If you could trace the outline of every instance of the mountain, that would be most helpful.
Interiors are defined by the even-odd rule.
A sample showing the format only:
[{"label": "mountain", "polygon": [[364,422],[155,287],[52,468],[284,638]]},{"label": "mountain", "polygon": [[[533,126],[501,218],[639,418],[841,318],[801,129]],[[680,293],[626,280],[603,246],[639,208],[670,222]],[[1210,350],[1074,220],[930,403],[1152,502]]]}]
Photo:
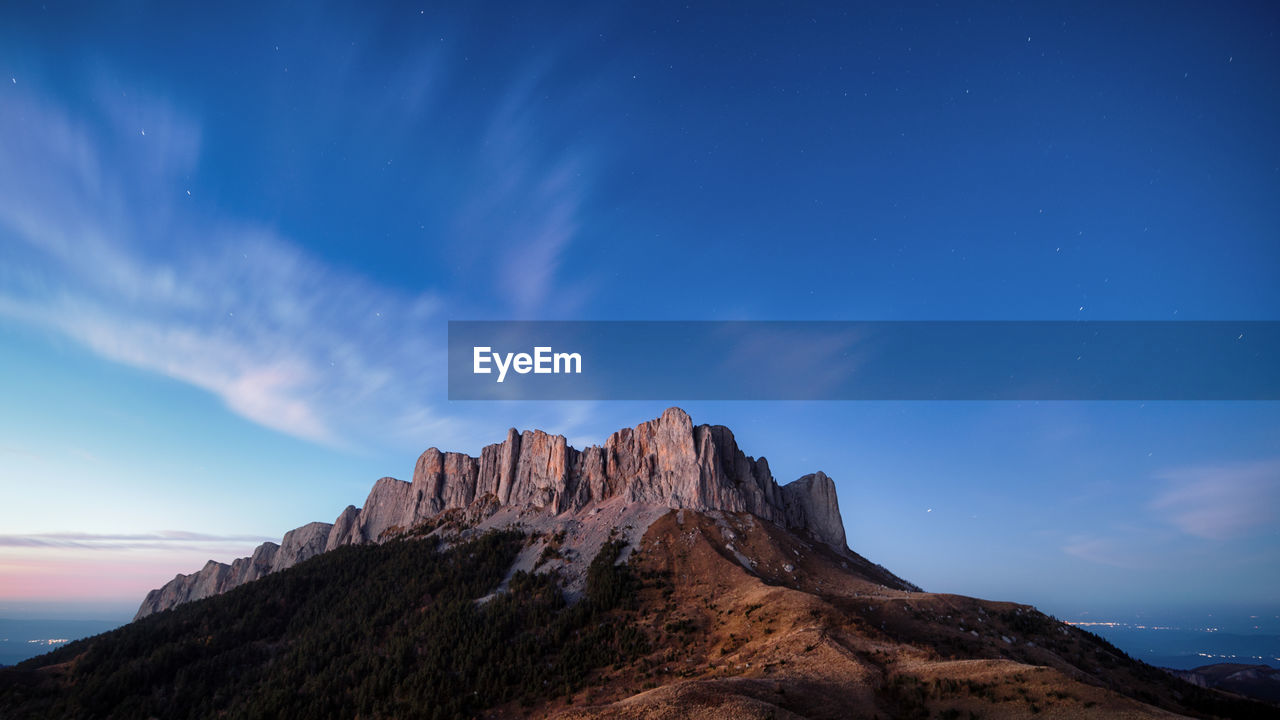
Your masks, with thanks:
[{"label": "mountain", "polygon": [[1189,683],[1132,659],[1100,638],[1019,604],[924,592],[847,548],[833,482],[820,472],[779,487],[764,460],[744,455],[726,428],[694,425],[684,412],[674,408],[655,420],[613,434],[604,445],[577,452],[556,435],[511,432],[476,458],[429,449],[418,461],[412,482],[380,479],[362,508],[346,508],[335,523],[307,525],[229,565],[214,564],[151,593],[134,623],[0,671],[0,718],[402,718],[535,717],[584,718],[767,718],[1278,717],[1278,708]]},{"label": "mountain", "polygon": [[1214,688],[1244,696],[1280,704],[1280,670],[1266,665],[1252,665],[1236,663],[1218,663],[1198,667],[1191,670],[1181,670],[1167,669],[1168,672],[1199,687]]},{"label": "mountain", "polygon": [[[249,557],[226,564],[210,560],[199,572],[178,576],[146,596],[134,619],[183,603],[215,595],[340,546],[376,542],[452,512],[494,528],[535,513],[541,525],[562,523],[577,528],[567,548],[587,557],[593,555],[604,538],[600,531],[614,515],[629,517],[633,542],[664,508],[745,512],[805,535],[841,551],[848,551],[833,481],[820,471],[779,487],[765,458],[750,458],[739,449],[731,431],[723,426],[693,425],[687,413],[672,407],[657,419],[613,433],[604,444],[580,451],[567,445],[564,437],[539,431],[508,431],[505,441],[484,447],[479,458],[430,448],[419,457],[410,483],[387,477],[376,481],[362,508],[347,506],[332,524],[314,522],[286,533],[280,544],[264,543]],[[910,586],[881,569],[882,580],[895,587]],[[580,591],[580,581],[570,591]]]}]

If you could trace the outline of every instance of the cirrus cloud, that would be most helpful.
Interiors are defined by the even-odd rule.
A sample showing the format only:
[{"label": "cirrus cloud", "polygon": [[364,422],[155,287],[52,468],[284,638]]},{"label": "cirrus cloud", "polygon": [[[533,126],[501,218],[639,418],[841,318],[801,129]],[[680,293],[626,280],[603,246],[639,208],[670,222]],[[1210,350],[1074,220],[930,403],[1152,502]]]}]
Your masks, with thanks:
[{"label": "cirrus cloud", "polygon": [[1280,514],[1280,459],[1178,468],[1157,475],[1169,485],[1152,500],[1150,507],[1167,521],[1187,534],[1206,539],[1219,540],[1246,534],[1255,528],[1272,525]]},{"label": "cirrus cloud", "polygon": [[[426,397],[440,381],[443,339],[421,329],[439,316],[440,303],[431,293],[409,295],[382,287],[357,274],[326,265],[266,227],[201,214],[183,190],[182,177],[198,166],[200,130],[167,106],[110,98],[100,113],[108,119],[103,129],[28,94],[15,93],[0,109],[0,133],[17,140],[0,145],[0,166],[25,171],[0,173],[0,246],[9,260],[0,269],[0,316],[57,332],[114,361],[165,375],[213,393],[232,411],[269,428],[312,441],[343,447],[374,437],[417,437],[449,427],[432,409]],[[145,135],[120,121],[147,127]]]}]

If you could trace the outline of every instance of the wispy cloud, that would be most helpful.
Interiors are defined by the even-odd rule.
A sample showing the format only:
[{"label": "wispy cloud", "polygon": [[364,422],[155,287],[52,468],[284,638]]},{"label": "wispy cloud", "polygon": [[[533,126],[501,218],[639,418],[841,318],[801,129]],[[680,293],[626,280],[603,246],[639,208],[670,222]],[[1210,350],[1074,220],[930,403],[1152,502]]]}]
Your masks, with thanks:
[{"label": "wispy cloud", "polygon": [[1257,527],[1273,526],[1280,515],[1280,458],[1260,461],[1180,468],[1163,472],[1157,476],[1168,483],[1167,487],[1154,498],[1150,507],[1167,521],[1187,534],[1206,539],[1220,540],[1246,534]]},{"label": "wispy cloud", "polygon": [[153,533],[129,534],[101,534],[66,532],[17,535],[0,535],[0,547],[105,550],[136,549],[191,549],[199,547],[219,547],[228,543],[241,544],[247,542],[259,543],[274,539],[251,535],[219,535],[170,530]]},{"label": "wispy cloud", "polygon": [[[200,122],[170,103],[114,88],[94,93],[74,111],[21,85],[7,86],[0,108],[0,238],[0,317],[54,331],[113,361],[152,371],[207,390],[238,415],[280,432],[332,446],[468,444],[482,425],[444,414],[444,308],[519,316],[566,314],[581,306],[586,284],[564,281],[560,264],[581,230],[588,156],[576,142],[553,140],[539,106],[546,64],[513,82],[491,107],[460,181],[463,201],[441,241],[458,259],[460,281],[445,275],[442,289],[409,294],[326,262],[303,249],[306,238],[287,238],[269,226],[231,213],[188,193],[201,170],[205,134]],[[438,62],[432,58],[429,75],[402,78],[418,110],[433,107]],[[402,117],[393,133],[413,129]]]},{"label": "wispy cloud", "polygon": [[0,133],[13,140],[0,145],[0,167],[22,169],[0,173],[0,243],[8,260],[0,271],[0,316],[55,330],[109,359],[172,377],[214,393],[233,411],[264,426],[321,443],[342,445],[370,437],[417,437],[448,429],[423,396],[442,384],[443,339],[423,329],[439,318],[440,301],[430,294],[408,296],[323,263],[265,226],[208,217],[187,196],[184,179],[199,163],[200,127],[164,105],[109,97],[100,111],[109,120],[104,127],[79,122],[69,113],[29,95],[12,92],[0,109]]},{"label": "wispy cloud", "polygon": [[1167,544],[1170,540],[1169,533],[1134,527],[1112,528],[1101,533],[1079,533],[1068,537],[1062,548],[1064,554],[1095,564],[1125,569],[1148,569],[1166,564],[1171,559],[1167,551]]},{"label": "wispy cloud", "polygon": [[1257,529],[1273,527],[1280,514],[1280,458],[1259,461],[1183,467],[1160,472],[1154,478],[1164,484],[1145,504],[1146,513],[1138,513],[1125,525],[1069,536],[1061,547],[1064,553],[1092,563],[1130,569],[1150,568],[1204,549],[1211,544],[1204,541],[1241,541]]},{"label": "wispy cloud", "polygon": [[489,118],[470,181],[474,191],[456,221],[456,231],[471,254],[466,261],[486,265],[480,273],[517,317],[572,313],[583,301],[584,283],[571,281],[561,275],[561,262],[580,232],[591,163],[583,146],[564,139],[538,110],[546,103],[540,83],[550,69],[547,63],[538,63],[505,89]]},{"label": "wispy cloud", "polygon": [[1071,536],[1064,545],[1062,549],[1065,554],[1093,563],[1121,567],[1137,567],[1138,563],[1130,555],[1132,550],[1116,542],[1113,538],[1084,534]]}]

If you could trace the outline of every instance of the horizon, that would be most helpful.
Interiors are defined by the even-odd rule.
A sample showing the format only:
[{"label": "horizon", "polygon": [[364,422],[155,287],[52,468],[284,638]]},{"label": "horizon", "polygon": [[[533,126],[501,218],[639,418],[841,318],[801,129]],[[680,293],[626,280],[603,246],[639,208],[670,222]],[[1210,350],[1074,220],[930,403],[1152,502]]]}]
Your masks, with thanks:
[{"label": "horizon", "polygon": [[1207,401],[448,401],[445,334],[449,320],[1280,320],[1280,180],[1278,8],[1170,4],[1155,18],[1135,8],[966,6],[940,10],[768,6],[739,16],[672,3],[640,9],[581,6],[344,9],[180,8],[145,2],[128,8],[13,6],[0,10],[0,253],[0,489],[0,616],[111,619],[177,574],[247,555],[258,543],[361,503],[378,477],[407,478],[426,447],[476,454],[510,427],[547,430],[582,448],[679,404],[697,423],[729,426],[747,455],[767,457],[779,485],[820,469],[836,482],[849,548],[927,590],[1027,603],[1064,619],[1280,610],[1280,403]]}]

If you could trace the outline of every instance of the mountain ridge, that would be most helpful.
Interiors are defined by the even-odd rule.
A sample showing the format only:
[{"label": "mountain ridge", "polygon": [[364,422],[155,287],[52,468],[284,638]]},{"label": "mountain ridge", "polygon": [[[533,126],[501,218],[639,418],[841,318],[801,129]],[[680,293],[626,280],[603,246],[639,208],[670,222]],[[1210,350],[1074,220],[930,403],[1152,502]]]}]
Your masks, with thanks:
[{"label": "mountain ridge", "polygon": [[0,714],[6,717],[371,718],[540,717],[578,719],[940,717],[1272,718],[1280,709],[1186,681],[1133,659],[1106,641],[1022,604],[923,591],[847,548],[833,481],[819,472],[779,487],[766,462],[742,454],[727,427],[694,426],[685,412],[671,408],[659,418],[613,434],[603,446],[573,452],[559,435],[512,432],[477,458],[430,449],[420,456],[411,483],[387,478],[375,483],[364,508],[347,507],[335,523],[307,524],[231,564],[213,563],[148,595],[155,608],[123,627],[75,642],[0,673]]},{"label": "mountain ridge", "polygon": [[[603,444],[579,450],[567,444],[565,437],[538,430],[508,430],[506,440],[484,447],[478,457],[430,448],[419,456],[410,482],[386,476],[375,482],[362,507],[347,506],[332,523],[312,522],[285,533],[280,543],[264,542],[250,555],[227,564],[210,560],[196,573],[181,574],[146,595],[134,620],[185,602],[213,596],[341,546],[380,542],[452,512],[463,512],[475,523],[507,510],[503,518],[524,521],[532,514],[572,518],[601,512],[607,504],[632,520],[633,542],[659,514],[635,512],[635,508],[662,508],[749,513],[788,530],[797,531],[850,557],[834,482],[821,470],[780,486],[773,477],[766,458],[745,455],[729,427],[694,423],[686,411],[672,406],[659,417],[612,433]],[[584,555],[592,555],[602,539],[598,532],[584,539]]]}]

